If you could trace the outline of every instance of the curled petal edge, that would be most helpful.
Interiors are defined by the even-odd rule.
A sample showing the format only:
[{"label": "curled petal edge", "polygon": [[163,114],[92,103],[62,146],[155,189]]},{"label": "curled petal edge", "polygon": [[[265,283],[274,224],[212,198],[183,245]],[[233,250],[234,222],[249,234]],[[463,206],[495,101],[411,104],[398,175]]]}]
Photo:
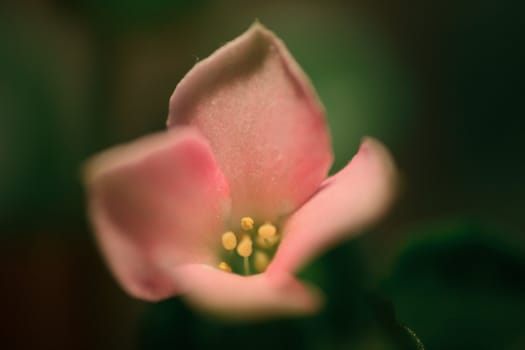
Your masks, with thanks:
[{"label": "curled petal edge", "polygon": [[324,300],[320,292],[313,287],[305,284],[291,275],[282,276],[278,284],[265,273],[246,277],[221,271],[207,265],[188,264],[177,268],[174,273],[178,284],[182,286],[181,294],[187,301],[202,312],[212,316],[234,321],[259,320],[272,317],[297,316],[313,314],[321,308]]},{"label": "curled petal edge", "polygon": [[386,147],[378,141],[370,137],[365,137],[362,142],[358,152],[347,166],[331,177],[325,180],[318,192],[291,216],[284,227],[283,240],[273,260],[268,269],[268,273],[274,275],[291,273],[302,267],[306,262],[342,240],[356,236],[366,227],[381,217],[389,207],[397,193],[398,175],[393,159]]}]

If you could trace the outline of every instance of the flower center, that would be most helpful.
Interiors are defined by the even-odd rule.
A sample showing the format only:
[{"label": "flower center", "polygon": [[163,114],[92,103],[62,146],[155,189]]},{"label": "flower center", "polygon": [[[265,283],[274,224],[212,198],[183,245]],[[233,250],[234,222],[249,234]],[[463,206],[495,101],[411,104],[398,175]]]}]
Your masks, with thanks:
[{"label": "flower center", "polygon": [[280,240],[280,236],[276,226],[270,222],[266,222],[258,226],[251,217],[243,217],[240,222],[240,227],[236,232],[230,231],[223,233],[221,240],[223,248],[221,252],[222,260],[218,266],[222,271],[235,273],[245,275],[250,275],[264,272],[272,259],[277,249]]}]

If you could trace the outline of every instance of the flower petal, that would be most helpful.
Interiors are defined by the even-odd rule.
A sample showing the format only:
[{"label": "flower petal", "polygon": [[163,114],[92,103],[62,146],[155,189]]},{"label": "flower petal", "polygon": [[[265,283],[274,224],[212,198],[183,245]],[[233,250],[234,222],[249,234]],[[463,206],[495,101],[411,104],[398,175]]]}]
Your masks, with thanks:
[{"label": "flower petal", "polygon": [[177,293],[177,286],[173,283],[171,270],[180,263],[216,263],[213,247],[217,247],[223,228],[223,215],[228,210],[229,200],[228,187],[213,158],[210,147],[199,133],[191,128],[182,128],[153,135],[103,153],[90,162],[86,170],[86,181],[89,198],[89,213],[94,224],[98,240],[111,268],[119,281],[132,295],[149,300],[155,300]]},{"label": "flower petal", "polygon": [[278,316],[292,316],[310,314],[316,312],[322,306],[322,297],[315,289],[308,288],[293,276],[288,275],[277,284],[264,273],[247,277],[221,271],[206,265],[188,264],[175,269],[175,277],[178,283],[183,289],[183,296],[197,308],[212,315],[230,319],[261,319]]},{"label": "flower petal", "polygon": [[246,33],[217,50],[214,54],[198,63],[177,86],[170,100],[169,126],[189,124],[197,126],[209,140],[220,166],[228,180],[232,197],[233,220],[249,215],[261,220],[274,220],[281,215],[289,214],[313,194],[327,174],[332,158],[329,136],[325,123],[323,109],[314,90],[306,76],[294,60],[280,39],[256,22]]},{"label": "flower petal", "polygon": [[291,216],[284,227],[283,240],[268,270],[269,274],[288,273],[297,269],[311,257],[320,253],[338,241],[356,234],[383,214],[388,207],[394,197],[396,186],[396,170],[391,156],[385,147],[379,142],[371,138],[366,138],[362,143],[359,151],[348,165],[339,172],[325,181],[318,192],[298,210]]}]

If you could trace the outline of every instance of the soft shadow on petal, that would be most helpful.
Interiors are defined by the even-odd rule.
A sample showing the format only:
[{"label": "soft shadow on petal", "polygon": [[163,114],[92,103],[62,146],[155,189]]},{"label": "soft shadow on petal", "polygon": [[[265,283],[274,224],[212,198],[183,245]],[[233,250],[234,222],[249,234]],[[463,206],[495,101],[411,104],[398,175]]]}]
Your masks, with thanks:
[{"label": "soft shadow on petal", "polygon": [[85,178],[89,200],[89,214],[92,220],[100,246],[112,270],[123,287],[134,296],[150,300],[156,300],[178,293],[178,287],[173,283],[171,271],[176,265],[182,263],[216,263],[214,250],[223,228],[223,219],[229,208],[229,196],[227,184],[214,159],[210,147],[197,130],[187,127],[145,137],[128,145],[120,146],[103,153],[92,160],[86,165]]},{"label": "soft shadow on petal", "polygon": [[284,229],[283,240],[268,270],[269,274],[289,273],[298,269],[307,261],[341,240],[356,235],[365,227],[381,216],[387,210],[395,195],[397,186],[397,176],[396,169],[391,156],[386,148],[379,142],[371,138],[365,138],[358,152],[346,167],[323,183],[320,190],[289,218]]},{"label": "soft shadow on petal", "polygon": [[332,158],[329,134],[325,124],[324,111],[310,82],[283,44],[273,33],[256,23],[244,34],[220,48],[208,58],[197,63],[176,88],[170,100],[168,126],[189,124],[197,126],[209,140],[220,166],[228,180],[232,196],[233,219],[249,214],[261,220],[273,220],[278,216],[291,213],[313,194],[327,174]]},{"label": "soft shadow on petal", "polygon": [[213,316],[233,320],[258,320],[273,317],[295,316],[311,314],[319,310],[322,305],[322,295],[312,287],[308,287],[291,275],[286,275],[276,284],[264,273],[247,277],[224,272],[206,265],[189,264],[178,267],[174,272],[175,279],[182,289],[182,293],[186,300],[202,311]]}]

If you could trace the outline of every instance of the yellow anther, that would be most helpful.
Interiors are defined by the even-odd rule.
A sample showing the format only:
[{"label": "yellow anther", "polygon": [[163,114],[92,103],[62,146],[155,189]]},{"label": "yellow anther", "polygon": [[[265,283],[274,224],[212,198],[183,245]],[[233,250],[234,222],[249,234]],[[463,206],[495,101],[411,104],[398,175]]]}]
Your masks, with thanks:
[{"label": "yellow anther", "polygon": [[253,229],[254,225],[254,220],[250,217],[245,217],[241,218],[241,225],[242,229],[247,230],[249,230]]},{"label": "yellow anther", "polygon": [[223,271],[226,272],[232,273],[232,269],[230,265],[225,262],[221,262],[220,264],[219,262],[218,268]]},{"label": "yellow anther", "polygon": [[237,245],[237,239],[234,233],[230,231],[226,232],[222,235],[222,245],[224,249],[229,250],[233,250]]},{"label": "yellow anther", "polygon": [[266,269],[269,263],[269,256],[265,252],[259,251],[255,251],[254,256],[254,265],[257,272],[264,272]]},{"label": "yellow anther", "polygon": [[276,232],[276,227],[270,223],[265,223],[265,224],[259,227],[258,232],[259,236],[260,236],[263,238],[269,238],[275,236],[277,231]]},{"label": "yellow anther", "polygon": [[261,236],[257,236],[256,239],[256,243],[258,247],[267,249],[273,247],[279,241],[280,237],[280,235],[276,235],[268,238],[264,238]]},{"label": "yellow anther", "polygon": [[252,240],[248,237],[244,237],[238,245],[237,248],[237,253],[242,257],[248,258],[252,253],[253,251],[253,244]]}]

